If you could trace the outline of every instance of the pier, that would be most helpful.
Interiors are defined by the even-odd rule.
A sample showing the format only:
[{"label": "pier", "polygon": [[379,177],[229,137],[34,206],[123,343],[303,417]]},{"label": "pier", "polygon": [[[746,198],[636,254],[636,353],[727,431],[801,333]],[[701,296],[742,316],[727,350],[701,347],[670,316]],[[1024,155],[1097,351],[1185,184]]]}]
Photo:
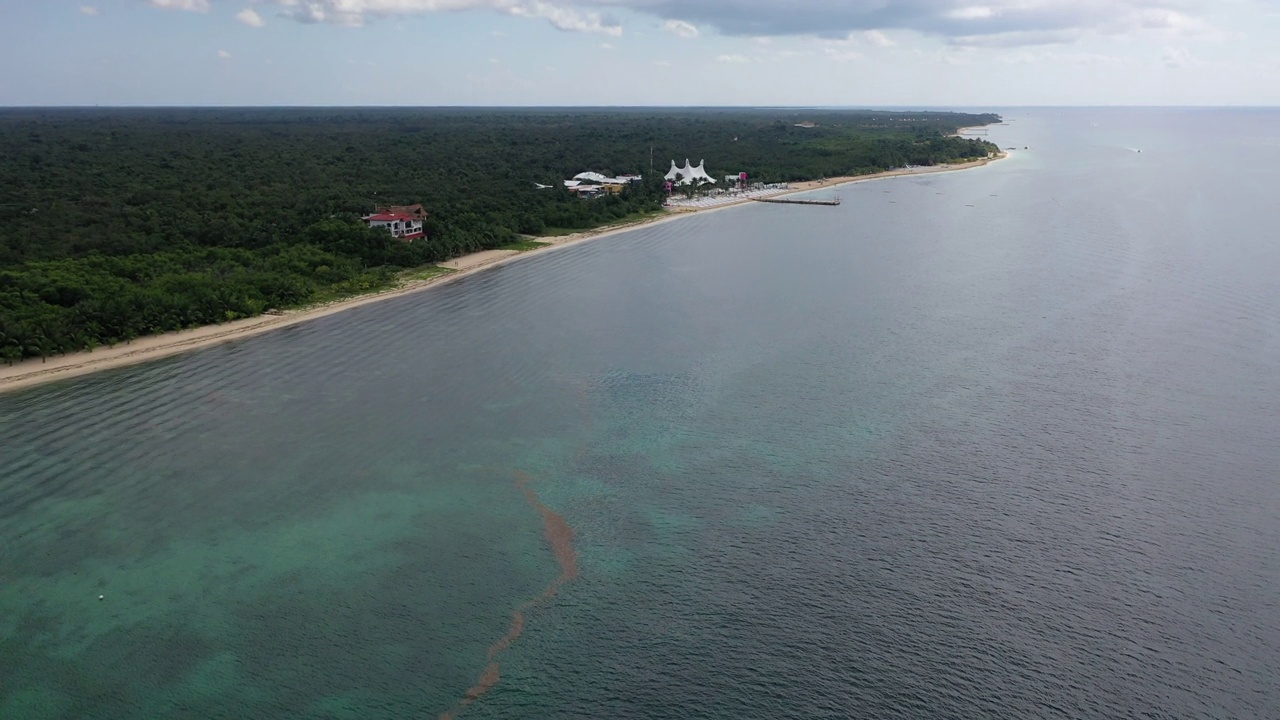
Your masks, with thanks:
[{"label": "pier", "polygon": [[837,206],[841,204],[840,198],[829,199],[825,200],[815,199],[804,199],[774,198],[752,198],[757,202],[783,204],[830,206]]}]

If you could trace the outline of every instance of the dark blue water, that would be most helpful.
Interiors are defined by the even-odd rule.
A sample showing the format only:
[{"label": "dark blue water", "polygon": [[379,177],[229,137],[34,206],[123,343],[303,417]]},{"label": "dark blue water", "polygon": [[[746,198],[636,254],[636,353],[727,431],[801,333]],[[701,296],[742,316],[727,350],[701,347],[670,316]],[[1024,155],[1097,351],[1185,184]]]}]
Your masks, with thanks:
[{"label": "dark blue water", "polygon": [[1280,260],[1275,188],[1280,186],[1280,110],[1012,110],[988,138],[1019,151],[986,169],[825,189],[844,201],[838,208],[758,205],[711,213],[546,254],[431,290],[219,348],[0,397],[0,717],[7,718],[489,718],[1255,718],[1280,716]]}]

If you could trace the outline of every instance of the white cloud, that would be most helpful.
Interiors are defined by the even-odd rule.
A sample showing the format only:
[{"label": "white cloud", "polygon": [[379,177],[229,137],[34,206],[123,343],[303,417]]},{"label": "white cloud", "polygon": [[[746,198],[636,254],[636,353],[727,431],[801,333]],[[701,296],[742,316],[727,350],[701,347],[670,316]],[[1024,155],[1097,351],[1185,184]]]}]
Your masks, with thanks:
[{"label": "white cloud", "polygon": [[954,45],[964,47],[1007,48],[1034,45],[1043,45],[1062,44],[1074,42],[1082,38],[1084,33],[1076,28],[1058,31],[1019,31],[951,37],[950,42]]},{"label": "white cloud", "polygon": [[843,62],[861,60],[864,56],[856,49],[859,45],[858,35],[851,34],[844,39],[832,40],[819,39],[819,43],[822,47],[822,55],[831,60]]},{"label": "white cloud", "polygon": [[1136,29],[1157,32],[1176,37],[1198,37],[1224,39],[1225,34],[1204,20],[1179,11],[1155,8],[1136,13],[1128,19],[1127,25],[1120,27],[1118,32],[1124,32]]},{"label": "white cloud", "polygon": [[599,44],[599,48],[603,50],[611,50],[615,47],[611,44],[606,42]]},{"label": "white cloud", "polygon": [[878,30],[868,30],[862,34],[868,43],[878,47],[891,47],[897,44],[884,33]]},{"label": "white cloud", "polygon": [[1040,47],[1038,48],[1024,48],[1003,53],[997,56],[995,61],[1003,65],[1051,65],[1056,67],[1071,66],[1094,69],[1118,68],[1132,63],[1132,58],[1095,53],[1066,52]]},{"label": "white cloud", "polygon": [[232,57],[230,53],[224,50],[217,50],[217,58],[224,60],[228,60]]},{"label": "white cloud", "polygon": [[840,62],[849,62],[863,59],[863,55],[857,51],[841,49],[837,47],[825,47],[824,52],[825,56],[829,59]]},{"label": "white cloud", "polygon": [[961,47],[949,47],[939,51],[936,55],[937,59],[944,64],[960,66],[972,64],[972,48],[960,46]]},{"label": "white cloud", "polygon": [[1179,68],[1195,66],[1200,64],[1188,48],[1184,47],[1169,47],[1164,50],[1162,61],[1167,67],[1174,68]]},{"label": "white cloud", "polygon": [[[439,12],[487,9],[515,16],[544,19],[559,30],[595,33],[616,37],[623,33],[620,23],[593,10],[577,10],[573,4],[584,4],[577,0],[563,0],[557,3],[544,0],[259,0],[264,3],[280,6],[285,16],[304,23],[322,23],[358,27],[373,19],[389,17],[425,14]],[[207,0],[162,0],[166,2],[207,2]]]},{"label": "white cloud", "polygon": [[261,16],[251,8],[246,8],[235,15],[235,19],[239,22],[245,25],[258,28],[263,27],[265,23]]},{"label": "white cloud", "polygon": [[1157,8],[1143,10],[1135,14],[1135,22],[1146,29],[1164,29],[1188,33],[1196,33],[1204,31],[1207,27],[1205,22],[1177,10]]},{"label": "white cloud", "polygon": [[663,29],[679,37],[687,39],[692,39],[697,38],[700,34],[698,28],[694,25],[685,21],[672,19],[664,22]]},{"label": "white cloud", "polygon": [[209,11],[209,4],[208,0],[150,0],[151,5],[158,8],[171,9],[175,9],[203,13]]},{"label": "white cloud", "polygon": [[[558,6],[539,0],[526,0],[505,8],[507,13],[514,15],[547,19],[554,27],[565,31],[598,33],[615,37],[622,36],[622,27],[617,21],[603,18],[596,12],[579,12],[571,8]],[[341,2],[350,2],[353,0],[337,0]],[[450,2],[455,0],[444,0],[444,2]]]},{"label": "white cloud", "polygon": [[[696,24],[702,29],[711,26],[728,36],[814,36],[834,39],[854,33],[880,33],[864,38],[873,45],[888,37],[883,33],[903,30],[950,39],[963,37],[962,44],[996,46],[1061,42],[1092,36],[1120,36],[1154,31],[1181,35],[1211,31],[1203,17],[1216,3],[1206,0],[790,0],[783,2],[761,0],[610,0],[612,5]],[[584,2],[600,0],[559,0],[566,2]],[[989,41],[979,39],[1000,36]]]},{"label": "white cloud", "polygon": [[716,59],[718,62],[735,64],[740,64],[749,62],[748,58],[739,54],[721,54]]},{"label": "white cloud", "polygon": [[968,6],[952,9],[946,13],[946,17],[957,20],[977,20],[988,19],[1000,15],[997,9],[987,6]]},{"label": "white cloud", "polygon": [[97,16],[101,13],[96,7],[88,5],[81,5],[79,8],[79,12],[85,15],[92,16]]},{"label": "white cloud", "polygon": [[[710,26],[725,35],[750,38],[787,36],[835,38],[861,33],[863,42],[884,47],[893,42],[887,33],[906,31],[935,36],[963,46],[1004,47],[1071,42],[1092,36],[1124,37],[1149,32],[1173,37],[1202,36],[1216,32],[1203,17],[1215,5],[1208,0],[893,0],[789,0],[785,2],[762,0],[485,0],[251,0],[255,7],[272,6],[299,22],[359,26],[378,19],[443,12],[481,10],[544,20],[560,30],[618,37],[624,32],[621,23],[608,12],[627,10],[659,18],[664,31],[683,38],[701,37]],[[148,0],[152,6],[206,12],[210,0]]]}]

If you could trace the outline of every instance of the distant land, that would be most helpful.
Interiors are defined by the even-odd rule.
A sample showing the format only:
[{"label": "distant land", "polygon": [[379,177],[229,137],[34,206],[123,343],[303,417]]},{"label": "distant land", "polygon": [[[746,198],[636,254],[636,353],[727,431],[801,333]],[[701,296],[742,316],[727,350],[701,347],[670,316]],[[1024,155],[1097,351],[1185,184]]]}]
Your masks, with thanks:
[{"label": "distant land", "polygon": [[[672,162],[703,161],[711,178],[746,175],[749,183],[790,183],[984,159],[1000,149],[981,139],[956,137],[957,129],[1000,122],[995,114],[811,109],[533,109],[529,108],[56,109],[0,109],[0,358],[10,363],[115,345],[148,335],[254,317],[262,313],[386,290],[407,274],[471,252],[520,246],[529,237],[562,235],[657,216],[669,191],[662,177]],[[379,208],[418,205],[425,211],[420,237],[411,242],[361,221]],[[585,172],[631,180],[582,196],[565,188],[565,180]]]}]

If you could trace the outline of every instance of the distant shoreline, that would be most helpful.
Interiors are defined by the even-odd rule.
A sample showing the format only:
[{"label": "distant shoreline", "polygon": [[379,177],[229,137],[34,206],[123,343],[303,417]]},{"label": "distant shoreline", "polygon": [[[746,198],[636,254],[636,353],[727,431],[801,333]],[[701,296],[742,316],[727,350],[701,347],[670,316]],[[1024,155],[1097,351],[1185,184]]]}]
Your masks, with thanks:
[{"label": "distant shoreline", "polygon": [[[318,305],[299,308],[272,315],[262,315],[221,324],[139,338],[128,344],[74,353],[44,360],[28,359],[0,369],[0,393],[142,363],[251,337],[384,300],[412,294],[524,258],[619,234],[646,226],[662,224],[692,215],[718,211],[752,202],[750,197],[707,208],[677,208],[663,216],[612,226],[605,226],[565,236],[536,238],[546,246],[532,250],[491,250],[460,257],[438,264],[453,272],[423,280],[411,280],[395,288]],[[798,183],[774,197],[894,177],[951,172],[981,167],[1008,156],[1001,153],[994,158],[959,164],[894,170],[860,176],[850,176]]]}]

